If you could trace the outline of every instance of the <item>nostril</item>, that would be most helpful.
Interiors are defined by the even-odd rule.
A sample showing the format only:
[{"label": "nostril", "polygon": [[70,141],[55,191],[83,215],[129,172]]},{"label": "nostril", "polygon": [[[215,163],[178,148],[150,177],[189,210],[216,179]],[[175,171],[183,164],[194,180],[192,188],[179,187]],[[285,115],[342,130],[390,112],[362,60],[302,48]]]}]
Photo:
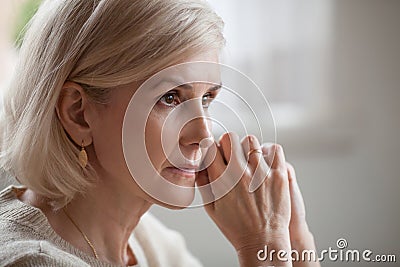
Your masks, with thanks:
[{"label": "nostril", "polygon": [[201,149],[205,149],[208,148],[213,145],[214,141],[214,139],[211,135],[210,137],[205,138],[200,141],[199,145]]}]

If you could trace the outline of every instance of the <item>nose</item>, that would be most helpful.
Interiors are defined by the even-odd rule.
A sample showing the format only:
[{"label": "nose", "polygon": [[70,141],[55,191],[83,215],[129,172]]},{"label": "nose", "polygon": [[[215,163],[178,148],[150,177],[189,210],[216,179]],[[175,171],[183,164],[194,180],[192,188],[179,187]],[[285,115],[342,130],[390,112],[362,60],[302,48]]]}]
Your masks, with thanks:
[{"label": "nose", "polygon": [[199,144],[201,149],[206,149],[210,147],[214,143],[214,139],[213,136],[209,136],[209,137],[202,139]]},{"label": "nose", "polygon": [[203,149],[210,147],[213,144],[214,140],[211,130],[211,119],[205,116],[201,116],[196,118],[195,118],[188,122],[186,124],[181,131],[180,142],[181,145],[187,147],[192,147],[196,149],[202,148]]}]

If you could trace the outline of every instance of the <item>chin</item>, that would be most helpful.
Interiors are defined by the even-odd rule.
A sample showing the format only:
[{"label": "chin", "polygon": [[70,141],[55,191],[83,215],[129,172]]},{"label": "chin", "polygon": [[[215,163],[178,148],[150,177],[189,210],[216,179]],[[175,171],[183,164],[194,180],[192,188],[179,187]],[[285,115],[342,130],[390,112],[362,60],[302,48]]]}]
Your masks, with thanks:
[{"label": "chin", "polygon": [[153,198],[154,202],[154,204],[173,210],[181,210],[186,208],[190,206],[193,202],[195,195],[195,189],[193,186],[190,190],[186,190],[183,192],[170,192],[170,194],[168,198],[168,201],[162,201],[158,199]]},{"label": "chin", "polygon": [[[170,209],[174,210],[178,210],[183,209],[188,207],[192,204],[195,197],[195,185],[196,175],[187,172],[183,172],[174,168],[165,168],[158,174],[162,177],[158,177],[165,180],[161,183],[157,183],[153,185],[152,193],[147,195],[150,196],[152,200],[151,202],[157,205]],[[164,184],[168,181],[168,185]]]}]

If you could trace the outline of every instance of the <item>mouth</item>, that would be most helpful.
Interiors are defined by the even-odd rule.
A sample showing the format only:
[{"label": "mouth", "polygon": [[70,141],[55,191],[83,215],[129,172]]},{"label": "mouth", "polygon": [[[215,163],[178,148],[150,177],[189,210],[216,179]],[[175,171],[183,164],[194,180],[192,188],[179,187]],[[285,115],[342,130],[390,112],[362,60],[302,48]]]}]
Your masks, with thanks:
[{"label": "mouth", "polygon": [[172,176],[175,177],[181,177],[189,179],[193,179],[197,176],[196,175],[197,170],[198,172],[199,166],[190,165],[190,166],[175,167],[173,166],[165,168],[164,170],[167,174]]}]

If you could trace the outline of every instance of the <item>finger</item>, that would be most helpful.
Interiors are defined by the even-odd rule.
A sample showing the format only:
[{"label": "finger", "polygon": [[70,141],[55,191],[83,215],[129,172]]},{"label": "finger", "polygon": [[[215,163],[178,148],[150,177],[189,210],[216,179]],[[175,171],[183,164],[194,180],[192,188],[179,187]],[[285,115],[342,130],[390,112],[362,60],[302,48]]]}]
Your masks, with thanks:
[{"label": "finger", "polygon": [[216,143],[218,149],[219,149],[221,155],[223,159],[225,165],[227,165],[228,161],[225,157],[225,153],[221,144],[220,145],[220,140],[217,145]]},{"label": "finger", "polygon": [[296,175],[295,170],[293,166],[293,165],[288,162],[286,162],[286,163],[288,174],[289,181],[294,181],[294,182],[298,181],[296,179]]},{"label": "finger", "polygon": [[248,135],[242,139],[241,144],[243,151],[243,153],[247,160],[249,164],[251,170],[253,174],[258,165],[262,156],[261,146],[258,141],[256,137],[252,135]]},{"label": "finger", "polygon": [[224,159],[228,162],[230,161],[232,148],[231,147],[231,140],[229,134],[230,133],[224,133],[220,138],[218,143],[222,150]]},{"label": "finger", "polygon": [[252,173],[252,177],[249,183],[248,192],[252,193],[258,189],[262,185],[266,178],[269,170],[269,168],[266,163],[263,159],[262,155],[261,146],[258,141],[258,139],[254,136],[250,135],[243,138],[242,143],[244,154],[248,159],[248,167]]},{"label": "finger", "polygon": [[223,157],[222,153],[224,153],[218,148],[218,144],[215,143],[211,146],[210,146],[208,150],[204,160],[208,165],[209,166],[204,166],[207,168],[208,180],[209,183],[214,181],[220,177],[224,171],[226,167]]},{"label": "finger", "polygon": [[247,162],[243,154],[243,150],[239,140],[239,136],[236,133],[230,132],[222,135],[219,141],[219,145],[221,146],[223,153],[224,158],[225,158],[228,163],[233,159],[238,160],[243,162]]},{"label": "finger", "polygon": [[210,186],[206,186],[210,184],[208,177],[207,169],[201,171],[196,174],[196,183],[199,191],[203,200],[204,206],[204,207],[208,213],[214,209],[213,201],[209,201],[215,199]]},{"label": "finger", "polygon": [[214,210],[214,206],[215,196],[211,183],[215,181],[220,178],[224,171],[226,167],[223,158],[222,153],[218,147],[217,143],[214,142],[212,146],[209,147],[202,163],[203,170],[198,173],[196,178],[196,182],[204,203],[207,212]]},{"label": "finger", "polygon": [[208,178],[207,170],[206,169],[201,171],[197,173],[196,174],[196,181],[195,179],[197,186],[202,187],[200,186],[204,186],[210,183],[209,179]]},{"label": "finger", "polygon": [[264,158],[269,166],[273,169],[286,170],[286,162],[285,157],[282,146],[278,144],[272,143],[266,143],[262,145],[262,149],[264,156]]},{"label": "finger", "polygon": [[292,224],[296,223],[297,224],[304,220],[305,223],[305,210],[304,201],[299,187],[297,181],[295,171],[293,167],[290,163],[286,163],[287,165],[287,169],[289,182],[289,186],[291,202],[291,210],[292,208],[291,217],[291,222]]},{"label": "finger", "polygon": [[225,159],[227,159],[226,171],[221,180],[219,180],[218,186],[213,186],[213,191],[217,197],[218,193],[216,192],[223,192],[231,190],[237,183],[241,181],[245,174],[247,165],[247,161],[243,155],[243,151],[238,135],[234,133],[225,133],[220,139],[220,146],[222,149]]}]

